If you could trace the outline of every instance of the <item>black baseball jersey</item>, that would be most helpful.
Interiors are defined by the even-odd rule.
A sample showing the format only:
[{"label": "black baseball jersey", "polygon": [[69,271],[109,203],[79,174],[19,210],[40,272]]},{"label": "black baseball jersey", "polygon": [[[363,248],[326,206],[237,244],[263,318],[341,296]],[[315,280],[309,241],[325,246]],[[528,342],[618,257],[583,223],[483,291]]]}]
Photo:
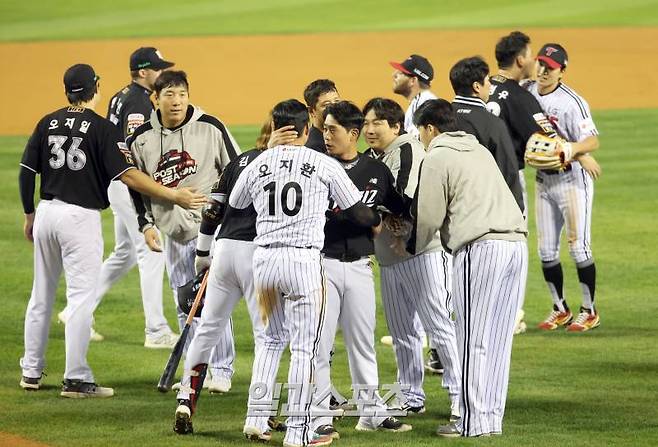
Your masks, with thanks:
[{"label": "black baseball jersey", "polygon": [[223,194],[226,199],[226,205],[227,207],[221,227],[217,235],[216,239],[229,239],[247,241],[253,241],[256,236],[256,222],[257,214],[252,203],[246,209],[237,209],[228,205],[228,198],[241,172],[255,159],[264,152],[259,149],[253,149],[243,153],[237,158],[233,160],[228,164],[223,172],[219,181],[211,192],[211,198],[216,194]]},{"label": "black baseball jersey", "polygon": [[[389,168],[382,162],[359,153],[354,160],[347,162],[339,160],[349,177],[362,194],[361,202],[374,209],[383,207],[395,214],[401,214],[404,210],[403,197],[395,190],[395,181]],[[327,257],[346,261],[352,261],[374,253],[374,246],[371,229],[359,226],[341,216],[340,209],[331,201],[329,210],[327,214],[328,219],[325,225],[325,241],[322,251]]]},{"label": "black baseball jersey", "polygon": [[308,137],[305,146],[309,148],[323,153],[327,153],[326,145],[325,144],[322,131],[311,125],[310,126]]},{"label": "black baseball jersey", "polygon": [[525,167],[524,156],[527,141],[534,132],[542,132],[551,136],[556,136],[555,130],[545,115],[537,100],[516,81],[500,75],[490,77],[491,83],[490,97],[486,108],[493,114],[500,117],[506,124],[512,138],[520,170]]},{"label": "black baseball jersey", "polygon": [[133,82],[112,97],[109,104],[107,118],[121,130],[124,140],[131,136],[137,128],[145,122],[148,121],[153,108],[150,98],[151,91],[134,82]]},{"label": "black baseball jersey", "polygon": [[518,172],[519,168],[512,141],[507,128],[503,121],[486,110],[486,105],[480,98],[456,96],[452,104],[456,117],[457,129],[473,135],[478,139],[479,143],[491,152],[501,172],[517,203],[523,212],[524,207],[521,186]]},{"label": "black baseball jersey", "polygon": [[110,182],[127,170],[133,167],[132,157],[116,127],[90,109],[70,106],[63,108],[45,116],[38,123],[26,146],[20,165],[41,175],[40,198],[46,200],[57,199],[69,203],[92,209],[103,209],[109,206],[107,191]]}]

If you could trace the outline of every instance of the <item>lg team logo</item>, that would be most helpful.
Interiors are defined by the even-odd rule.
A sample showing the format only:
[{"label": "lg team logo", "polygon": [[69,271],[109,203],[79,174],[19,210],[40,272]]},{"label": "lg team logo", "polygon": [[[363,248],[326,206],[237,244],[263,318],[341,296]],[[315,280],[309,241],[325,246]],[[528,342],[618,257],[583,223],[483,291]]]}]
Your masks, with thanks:
[{"label": "lg team logo", "polygon": [[545,54],[548,58],[549,57],[554,53],[559,52],[559,50],[553,47],[547,47],[545,50]]},{"label": "lg team logo", "polygon": [[175,187],[185,178],[196,173],[198,169],[197,161],[193,160],[187,151],[171,150],[163,155],[159,162],[156,170],[153,175],[154,180],[164,186],[171,187]]}]

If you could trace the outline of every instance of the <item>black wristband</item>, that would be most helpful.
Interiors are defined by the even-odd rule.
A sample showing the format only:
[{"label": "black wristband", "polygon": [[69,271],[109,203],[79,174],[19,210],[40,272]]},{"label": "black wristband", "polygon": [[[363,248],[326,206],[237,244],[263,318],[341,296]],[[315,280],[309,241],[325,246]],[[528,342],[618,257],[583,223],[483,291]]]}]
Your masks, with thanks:
[{"label": "black wristband", "polygon": [[210,255],[210,251],[202,251],[197,249],[196,252],[196,256],[201,257],[206,257]]}]

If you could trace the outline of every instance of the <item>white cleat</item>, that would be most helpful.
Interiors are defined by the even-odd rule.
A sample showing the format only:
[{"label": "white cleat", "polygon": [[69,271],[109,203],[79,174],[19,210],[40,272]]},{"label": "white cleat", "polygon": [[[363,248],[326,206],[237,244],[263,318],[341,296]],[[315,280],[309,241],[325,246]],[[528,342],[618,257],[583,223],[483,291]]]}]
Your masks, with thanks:
[{"label": "white cleat", "polygon": [[[388,335],[384,336],[381,336],[380,343],[386,346],[393,346],[393,341],[392,336]],[[422,339],[422,346],[425,350],[428,346],[428,340],[426,336],[425,335]]]},{"label": "white cleat", "polygon": [[524,320],[525,313],[523,309],[519,309],[517,312],[515,319],[514,331],[514,335],[517,335],[526,332],[527,328],[527,326]]},{"label": "white cleat", "polygon": [[216,393],[227,393],[231,390],[232,383],[230,378],[222,377],[216,377],[212,376],[209,380],[207,376],[204,382],[204,387],[207,385],[209,393],[213,394]]},{"label": "white cleat", "polygon": [[151,335],[147,335],[145,339],[144,347],[151,349],[173,349],[177,342],[180,335],[172,332],[166,332],[164,333],[157,334]]}]

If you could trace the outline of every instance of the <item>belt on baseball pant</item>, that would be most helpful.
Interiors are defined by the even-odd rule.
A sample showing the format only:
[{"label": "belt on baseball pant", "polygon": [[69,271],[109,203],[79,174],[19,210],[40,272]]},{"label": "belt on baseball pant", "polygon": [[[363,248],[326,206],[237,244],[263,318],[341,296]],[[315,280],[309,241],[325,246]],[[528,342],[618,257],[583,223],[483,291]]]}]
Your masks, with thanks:
[{"label": "belt on baseball pant", "polygon": [[572,167],[569,163],[569,165],[564,168],[566,169],[560,170],[544,170],[540,171],[547,175],[555,175],[564,173],[568,172],[572,170]]},{"label": "belt on baseball pant", "polygon": [[360,255],[344,253],[338,254],[323,253],[325,258],[337,260],[341,262],[354,262],[369,257],[366,255]]},{"label": "belt on baseball pant", "polygon": [[312,245],[300,247],[302,246],[295,246],[286,244],[278,243],[271,243],[273,244],[268,244],[260,246],[263,248],[288,248],[307,249],[311,249],[315,247],[311,246]]}]

